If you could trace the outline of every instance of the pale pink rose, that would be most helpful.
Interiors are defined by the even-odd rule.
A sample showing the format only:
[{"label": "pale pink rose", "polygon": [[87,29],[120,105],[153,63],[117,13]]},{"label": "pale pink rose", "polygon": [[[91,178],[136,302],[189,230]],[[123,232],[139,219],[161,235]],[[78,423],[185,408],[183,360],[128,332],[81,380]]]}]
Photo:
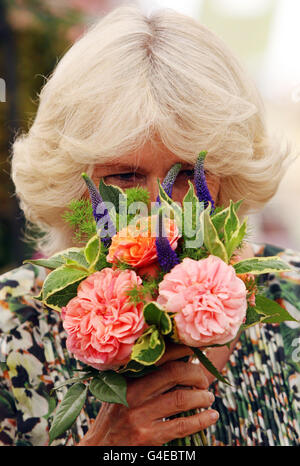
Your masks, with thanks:
[{"label": "pale pink rose", "polygon": [[235,337],[246,316],[247,304],[246,296],[247,292],[244,282],[236,276],[234,268],[215,256],[211,255],[207,258],[197,261],[186,257],[181,263],[177,265],[167,274],[159,285],[159,294],[157,301],[166,311],[176,314],[174,318],[180,342],[189,346],[198,347],[226,343]]},{"label": "pale pink rose", "polygon": [[79,360],[99,370],[115,369],[129,361],[132,347],[145,328],[145,323],[143,315],[143,303],[133,304],[125,292],[136,286],[140,286],[142,282],[141,278],[132,270],[125,270],[106,268],[91,275],[80,283],[77,294],[62,310],[63,326],[67,333],[67,349]]}]

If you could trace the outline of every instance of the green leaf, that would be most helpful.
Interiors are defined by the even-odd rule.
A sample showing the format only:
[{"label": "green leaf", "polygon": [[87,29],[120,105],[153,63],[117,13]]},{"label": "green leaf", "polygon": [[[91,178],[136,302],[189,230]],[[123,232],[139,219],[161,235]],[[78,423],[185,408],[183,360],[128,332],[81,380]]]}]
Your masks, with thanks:
[{"label": "green leaf", "polygon": [[228,385],[230,385],[226,378],[221,375],[217,369],[212,363],[204,354],[199,348],[194,347],[190,349],[192,349],[199,360],[204,367],[220,381]]},{"label": "green leaf", "polygon": [[[219,212],[212,215],[211,218],[212,222],[214,225],[218,233],[220,233],[223,229],[225,221],[226,218],[229,212],[229,207],[227,207]],[[234,203],[234,207],[236,214],[238,210],[243,201],[244,200],[241,200]]]},{"label": "green leaf", "polygon": [[67,210],[62,214],[62,218],[71,228],[73,232],[72,239],[75,244],[86,244],[87,240],[91,237],[96,233],[96,223],[93,214],[93,210],[92,205],[90,199],[72,199],[70,203],[67,206]]},{"label": "green leaf", "polygon": [[230,258],[234,252],[241,244],[243,240],[247,230],[247,218],[245,218],[241,226],[234,232],[228,237],[228,241],[225,240],[225,245],[229,259]]},{"label": "green leaf", "polygon": [[99,256],[101,252],[101,244],[100,239],[98,235],[94,235],[88,242],[85,248],[84,249],[84,255],[86,260],[90,266],[91,267],[93,267],[97,262],[99,258]]},{"label": "green leaf", "polygon": [[235,211],[233,202],[230,199],[230,204],[229,209],[224,225],[224,229],[225,243],[229,243],[231,237],[239,228],[240,224],[239,219]]},{"label": "green leaf", "polygon": [[119,373],[126,375],[126,377],[141,377],[155,370],[157,370],[157,366],[154,365],[150,366],[145,366],[133,360],[130,360],[127,364],[127,365],[118,370],[118,374]]},{"label": "green leaf", "polygon": [[263,314],[257,312],[255,308],[251,306],[248,306],[246,315],[246,319],[244,323],[241,326],[241,330],[245,330],[245,329],[255,325],[259,323],[264,319],[264,315],[261,315]]},{"label": "green leaf", "polygon": [[68,390],[64,398],[60,404],[54,418],[49,434],[49,443],[51,444],[53,440],[63,434],[66,430],[70,428],[80,413],[85,401],[87,393],[87,387],[82,383],[76,383]]},{"label": "green leaf", "polygon": [[160,337],[159,332],[156,328],[150,335],[149,347],[152,349],[154,349],[158,346],[160,345]]},{"label": "green leaf", "polygon": [[267,316],[261,321],[264,323],[279,323],[287,321],[298,321],[288,313],[289,312],[279,305],[277,302],[265,297],[261,295],[257,295],[255,299],[255,310],[260,314]]},{"label": "green leaf", "polygon": [[[149,374],[159,369],[158,368],[158,367],[154,365],[148,366],[140,365],[144,368],[143,369],[139,371],[135,371],[127,370],[129,371],[123,373],[126,377],[133,378],[139,378]],[[135,361],[134,361],[132,362],[137,362]]]},{"label": "green leaf", "polygon": [[150,325],[156,325],[163,335],[166,335],[170,333],[172,329],[172,324],[171,319],[167,312],[164,311],[158,304],[154,302],[150,302],[145,305],[143,309],[144,317],[146,322]]},{"label": "green leaf", "polygon": [[101,178],[99,185],[99,191],[104,203],[109,202],[113,204],[117,213],[119,213],[120,204],[120,200],[122,203],[126,202],[126,198],[125,194],[123,190],[117,186],[113,185],[107,185]]},{"label": "green leaf", "polygon": [[48,268],[49,269],[55,269],[59,267],[64,264],[65,264],[65,259],[61,256],[60,256],[56,258],[53,256],[52,258],[48,259],[32,259],[23,261],[24,265],[26,263],[28,263],[39,266]]},{"label": "green leaf", "polygon": [[194,185],[188,180],[189,185],[189,189],[183,200],[183,214],[184,218],[183,222],[183,226],[185,241],[185,247],[189,249],[190,248],[200,248],[203,244],[203,229],[201,219],[200,217],[204,209],[204,203],[199,201],[197,196],[195,192]]},{"label": "green leaf", "polygon": [[201,216],[203,222],[204,234],[204,244],[210,254],[214,255],[220,258],[225,262],[228,263],[228,256],[224,245],[220,239],[216,229],[213,224],[210,215],[211,205],[209,205],[204,211]]},{"label": "green leaf", "polygon": [[162,208],[165,204],[165,209],[167,206],[171,207],[172,211],[174,212],[174,216],[176,224],[177,224],[178,228],[180,228],[182,224],[182,210],[181,206],[167,195],[160,182],[158,178],[159,195],[161,202],[161,204]]},{"label": "green leaf", "polygon": [[62,265],[66,264],[67,260],[71,260],[84,267],[88,267],[88,263],[86,261],[83,253],[83,249],[79,248],[69,248],[54,255],[48,259],[44,258],[32,260],[27,260],[23,263],[29,263],[40,266],[48,268],[54,270]]},{"label": "green leaf", "polygon": [[69,379],[66,380],[53,388],[52,390],[58,390],[67,385],[79,382],[87,379],[91,377],[94,374],[91,372],[86,374],[85,375],[73,377]]},{"label": "green leaf", "polygon": [[47,300],[48,297],[74,283],[79,281],[88,276],[88,272],[86,271],[77,269],[69,266],[63,265],[50,273],[46,278],[43,285],[42,294],[43,300]]},{"label": "green leaf", "polygon": [[185,196],[184,196],[182,204],[184,205],[185,202],[189,202],[193,204],[194,205],[199,204],[204,205],[204,203],[199,201],[199,200],[195,192],[195,190],[194,186],[192,182],[188,180],[189,188]]},{"label": "green leaf", "polygon": [[121,375],[115,372],[111,371],[106,371],[99,373],[99,375],[93,378],[90,384],[89,389],[94,396],[101,401],[105,402],[122,404],[128,407],[126,396],[127,388],[126,379]]},{"label": "green leaf", "polygon": [[[146,366],[153,365],[161,358],[165,351],[165,343],[163,338],[157,331],[156,327],[154,326],[149,327],[137,341],[133,347],[131,355],[131,359],[132,359]],[[151,338],[153,332],[155,332],[155,342],[156,344],[154,348],[150,346],[153,345],[153,341],[154,337]]]},{"label": "green leaf", "polygon": [[77,264],[83,268],[87,269],[89,264],[88,263],[86,260],[84,253],[84,249],[82,248],[72,248],[68,250],[67,250],[66,254],[63,254],[63,257],[67,260],[73,261],[74,265],[75,263]]},{"label": "green leaf", "polygon": [[256,275],[275,272],[285,271],[289,271],[292,269],[288,265],[277,256],[273,256],[269,257],[258,257],[246,259],[236,263],[233,266],[237,274],[251,273]]},{"label": "green leaf", "polygon": [[52,294],[46,299],[45,300],[41,299],[44,303],[45,304],[52,309],[53,309],[60,312],[62,307],[66,306],[70,300],[76,296],[77,296],[77,290],[79,285],[82,280],[79,280],[58,291]]}]

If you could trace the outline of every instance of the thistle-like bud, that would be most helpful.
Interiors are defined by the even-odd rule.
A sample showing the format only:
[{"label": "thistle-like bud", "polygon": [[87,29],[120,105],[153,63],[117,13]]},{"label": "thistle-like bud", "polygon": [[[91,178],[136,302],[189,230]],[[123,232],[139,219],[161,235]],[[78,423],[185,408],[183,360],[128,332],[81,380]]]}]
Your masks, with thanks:
[{"label": "thistle-like bud", "polygon": [[160,208],[158,215],[158,220],[156,226],[156,237],[155,242],[158,260],[162,270],[167,273],[176,265],[179,264],[180,261],[176,253],[172,248],[169,241],[164,229],[163,222],[163,214]]},{"label": "thistle-like bud", "polygon": [[214,212],[215,206],[209,190],[207,185],[204,168],[204,163],[207,153],[206,151],[202,151],[199,155],[195,164],[194,171],[194,181],[196,193],[199,201],[204,203],[204,208],[208,208],[207,207],[210,201],[211,204],[211,214]]},{"label": "thistle-like bud", "polygon": [[[108,211],[102,198],[99,192],[94,183],[91,179],[86,173],[82,173],[82,177],[86,183],[89,193],[92,205],[93,214],[97,227],[97,231],[100,230],[100,234],[101,240],[105,246],[108,246],[110,242],[112,236],[116,233],[116,229],[109,215]],[[109,233],[109,236],[101,236],[101,231],[105,231]]]},{"label": "thistle-like bud", "polygon": [[[181,164],[179,163],[175,163],[170,169],[167,174],[162,183],[162,187],[166,193],[171,199],[172,196],[172,190],[177,176],[181,168]],[[160,197],[158,196],[156,200],[156,203],[160,205]]]}]

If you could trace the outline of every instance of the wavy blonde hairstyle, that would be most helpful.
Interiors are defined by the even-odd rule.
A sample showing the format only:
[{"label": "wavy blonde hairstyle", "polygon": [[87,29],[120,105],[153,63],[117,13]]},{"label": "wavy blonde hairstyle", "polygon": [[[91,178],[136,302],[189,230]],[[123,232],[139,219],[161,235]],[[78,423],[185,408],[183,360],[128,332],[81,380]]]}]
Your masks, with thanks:
[{"label": "wavy blonde hairstyle", "polygon": [[258,209],[274,195],[283,174],[283,164],[288,154],[288,148],[281,150],[270,142],[265,125],[263,105],[254,84],[227,46],[212,32],[191,18],[170,9],[158,10],[148,16],[136,5],[129,5],[116,8],[92,26],[65,54],[40,92],[40,102],[34,122],[27,134],[19,135],[13,144],[12,159],[12,176],[21,207],[28,221],[38,226],[46,234],[37,246],[46,256],[70,245],[70,232],[60,217],[70,200],[82,197],[86,187],[80,176],[83,171],[92,174],[94,164],[104,163],[137,150],[148,140],[155,142],[157,134],[166,147],[183,160],[194,161],[201,150],[207,150],[206,169],[221,177],[220,204],[226,205],[230,199],[244,199],[245,210]]}]

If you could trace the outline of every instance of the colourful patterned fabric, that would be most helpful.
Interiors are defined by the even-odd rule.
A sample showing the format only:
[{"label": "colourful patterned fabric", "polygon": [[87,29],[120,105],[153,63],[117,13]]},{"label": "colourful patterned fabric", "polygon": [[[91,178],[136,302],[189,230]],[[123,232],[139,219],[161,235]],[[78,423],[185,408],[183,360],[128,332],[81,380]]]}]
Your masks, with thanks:
[{"label": "colourful patterned fabric", "polygon": [[[27,264],[0,276],[0,445],[47,445],[49,427],[57,402],[63,398],[67,388],[53,391],[53,388],[76,374],[75,370],[81,364],[69,356],[65,346],[66,339],[59,313],[44,308],[32,296],[37,295],[45,277],[44,269]],[[300,323],[289,322],[279,325],[254,326],[242,335],[223,373],[230,379],[231,387],[216,381],[212,385],[216,398],[213,407],[219,411],[220,417],[216,425],[207,430],[207,437],[210,445],[300,445]],[[300,321],[300,254],[270,246],[254,246],[256,254],[264,256],[278,254],[293,267],[291,272],[274,275],[267,274],[261,277],[260,285],[264,287],[266,296],[275,299]],[[55,441],[52,445],[72,445],[77,443],[87,430],[98,413],[100,402],[89,396],[86,404],[72,429]]]}]

